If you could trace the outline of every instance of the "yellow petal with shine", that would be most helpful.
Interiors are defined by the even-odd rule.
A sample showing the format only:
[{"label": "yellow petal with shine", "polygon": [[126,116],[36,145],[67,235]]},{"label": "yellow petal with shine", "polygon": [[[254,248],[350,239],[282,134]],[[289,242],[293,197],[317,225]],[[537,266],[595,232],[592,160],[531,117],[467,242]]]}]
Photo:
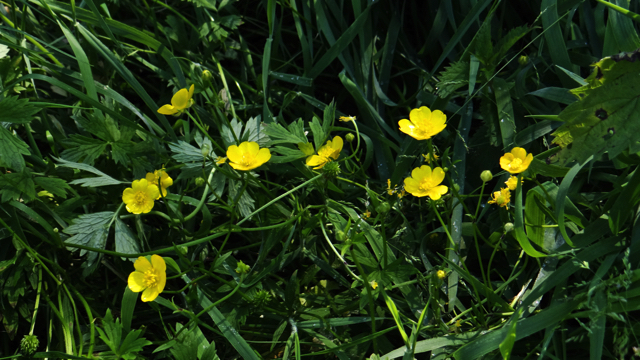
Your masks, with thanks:
[{"label": "yellow petal with shine", "polygon": [[435,184],[441,184],[445,177],[445,174],[442,168],[438,167],[437,167],[433,169],[432,174],[432,180],[434,183]]},{"label": "yellow petal with shine", "polygon": [[403,119],[398,122],[398,123],[400,131],[401,131],[407,134],[411,135],[415,126],[414,125],[412,122],[406,119]]},{"label": "yellow petal with shine", "polygon": [[227,150],[226,154],[228,158],[231,162],[233,162],[237,163],[242,161],[242,155],[237,145],[231,145]]},{"label": "yellow petal with shine", "polygon": [[439,110],[435,110],[434,112],[433,110],[431,117],[431,121],[432,125],[438,127],[445,124],[446,120],[446,116],[443,112]]},{"label": "yellow petal with shine", "polygon": [[150,262],[144,257],[140,256],[134,263],[134,268],[138,271],[143,273],[147,271],[152,270],[152,266]]},{"label": "yellow petal with shine", "polygon": [[244,142],[240,144],[239,149],[241,153],[245,154],[251,154],[252,156],[256,156],[259,150],[259,145],[255,142]]},{"label": "yellow petal with shine", "polygon": [[187,89],[181,89],[176,93],[174,94],[171,100],[171,102],[174,108],[175,108],[179,111],[184,109],[188,106],[189,102],[189,93]]},{"label": "yellow petal with shine", "polygon": [[415,180],[420,181],[424,178],[426,177],[430,177],[432,172],[430,167],[426,165],[422,165],[421,167],[415,168],[412,172],[412,176]]},{"label": "yellow petal with shine", "polygon": [[142,272],[134,271],[129,275],[128,280],[128,285],[132,292],[139,292],[144,290],[146,286],[145,283],[145,276]]},{"label": "yellow petal with shine", "polygon": [[126,188],[123,192],[122,199],[125,204],[128,203],[134,202],[135,200],[135,191],[131,188]]},{"label": "yellow petal with shine", "polygon": [[168,105],[164,105],[156,111],[159,113],[165,115],[173,115],[177,113],[178,111],[174,106],[170,105],[166,104]]},{"label": "yellow petal with shine", "polygon": [[152,287],[145,289],[142,294],[141,299],[144,302],[149,302],[155,300],[159,294],[159,293],[156,287]]},{"label": "yellow petal with shine", "polygon": [[151,256],[151,261],[153,268],[157,271],[166,272],[166,263],[163,257],[155,254]]},{"label": "yellow petal with shine", "polygon": [[270,160],[271,156],[270,150],[268,148],[264,148],[259,150],[257,155],[255,159],[255,162],[259,164],[259,166],[265,163]]},{"label": "yellow petal with shine", "polygon": [[525,150],[523,148],[519,147],[515,147],[511,150],[511,154],[513,154],[514,158],[516,158],[520,159],[524,161],[527,155]]},{"label": "yellow petal with shine", "polygon": [[410,114],[410,118],[412,122],[418,126],[419,126],[427,122],[431,119],[431,111],[428,107],[424,106],[423,106],[418,109],[415,109],[411,110]]}]

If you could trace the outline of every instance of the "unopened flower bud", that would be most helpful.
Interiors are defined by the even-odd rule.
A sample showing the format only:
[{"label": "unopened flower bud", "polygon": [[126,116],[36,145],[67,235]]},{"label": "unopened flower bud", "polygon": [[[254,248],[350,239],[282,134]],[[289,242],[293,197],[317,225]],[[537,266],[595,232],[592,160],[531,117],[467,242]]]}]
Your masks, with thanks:
[{"label": "unopened flower bud", "polygon": [[235,269],[236,273],[241,274],[248,274],[250,271],[250,267],[242,262],[243,261],[238,261],[237,264],[237,268]]},{"label": "unopened flower bud", "polygon": [[197,177],[195,180],[196,187],[197,186],[199,187],[205,184],[205,179],[201,177]]},{"label": "unopened flower bud", "polygon": [[208,70],[204,70],[202,73],[202,79],[205,84],[205,85],[209,86],[210,85],[213,78],[213,77],[212,73]]},{"label": "unopened flower bud", "polygon": [[493,178],[493,176],[491,172],[492,171],[486,170],[482,172],[480,176],[483,182],[486,182],[484,183],[491,181]]},{"label": "unopened flower bud", "polygon": [[346,240],[346,236],[343,230],[337,230],[335,236],[338,241],[342,242]]},{"label": "unopened flower bud", "polygon": [[348,143],[352,143],[354,141],[355,137],[352,133],[348,133],[345,137],[345,138]]},{"label": "unopened flower bud", "polygon": [[209,154],[211,149],[209,145],[207,144],[203,144],[201,148],[201,152],[203,157],[207,157]]},{"label": "unopened flower bud", "polygon": [[179,245],[178,247],[177,245],[177,250],[184,256],[186,256],[188,253],[188,247],[183,245]]},{"label": "unopened flower bud", "polygon": [[514,228],[514,224],[510,222],[509,222],[504,225],[504,229],[505,233],[507,233],[513,230]]},{"label": "unopened flower bud", "polygon": [[529,57],[525,55],[523,55],[519,57],[518,62],[521,65],[527,65],[529,61]]},{"label": "unopened flower bud", "polygon": [[444,167],[442,168],[444,172],[448,172],[449,170],[449,168],[448,167]]},{"label": "unopened flower bud", "polygon": [[454,186],[453,186],[456,192],[459,192],[460,190],[460,186],[458,184],[454,184]]}]

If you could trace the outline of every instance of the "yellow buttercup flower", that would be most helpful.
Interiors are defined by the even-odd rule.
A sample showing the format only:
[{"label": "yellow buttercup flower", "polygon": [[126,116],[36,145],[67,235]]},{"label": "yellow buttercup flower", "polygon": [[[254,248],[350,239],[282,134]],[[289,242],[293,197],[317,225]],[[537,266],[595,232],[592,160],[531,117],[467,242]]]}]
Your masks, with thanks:
[{"label": "yellow buttercup flower", "polygon": [[[149,184],[153,184],[157,185],[160,181],[162,195],[164,198],[167,194],[167,188],[173,184],[173,180],[166,172],[165,169],[155,170],[154,173],[146,173],[146,179]],[[156,200],[161,198],[160,193],[156,199]]]},{"label": "yellow buttercup flower", "polygon": [[347,122],[353,121],[354,123],[356,120],[356,116],[340,116],[339,119],[340,121]]},{"label": "yellow buttercup flower", "polygon": [[185,87],[174,94],[171,100],[171,105],[166,104],[157,110],[159,114],[160,113],[166,115],[179,115],[192,105],[192,99],[194,91],[194,85],[192,84],[188,91]]},{"label": "yellow buttercup flower", "polygon": [[438,270],[436,274],[439,279],[442,280],[446,277],[446,272],[442,270]]},{"label": "yellow buttercup flower", "polygon": [[154,205],[154,200],[159,197],[159,190],[157,185],[149,183],[146,179],[132,181],[132,187],[128,188],[123,191],[122,199],[126,206],[127,211],[134,214],[149,213]]},{"label": "yellow buttercup flower", "polygon": [[375,289],[373,290],[377,289],[378,285],[378,283],[374,280],[370,281],[369,283],[372,289]]},{"label": "yellow buttercup flower", "polygon": [[232,167],[237,170],[248,171],[256,168],[264,164],[271,158],[271,154],[269,148],[264,148],[260,149],[258,143],[254,142],[242,142],[239,146],[233,145],[229,146],[226,153]]},{"label": "yellow buttercup flower", "polygon": [[164,259],[160,256],[152,254],[150,263],[145,257],[139,257],[134,264],[135,271],[130,274],[128,278],[128,285],[132,292],[139,292],[143,291],[141,299],[144,302],[154,301],[163,290],[166,283],[166,264]]},{"label": "yellow buttercup flower", "polygon": [[437,167],[432,170],[429,166],[423,165],[420,167],[412,170],[411,177],[405,178],[404,182],[406,191],[417,197],[429,196],[433,200],[439,200],[441,196],[447,193],[448,187],[444,185],[440,185],[444,179],[445,174],[442,168]]},{"label": "yellow buttercup flower", "polygon": [[514,147],[511,151],[500,158],[500,164],[501,168],[508,172],[512,174],[517,174],[523,172],[528,168],[531,163],[533,159],[533,154],[527,154],[523,148],[518,147]]},{"label": "yellow buttercup flower", "polygon": [[328,140],[327,143],[318,150],[318,155],[313,155],[309,156],[306,160],[306,166],[314,166],[314,170],[320,169],[324,167],[326,163],[332,160],[337,160],[343,147],[343,139],[339,136],[335,136],[332,140]]},{"label": "yellow buttercup flower", "polygon": [[496,204],[500,207],[504,207],[508,209],[510,201],[510,192],[508,188],[501,188],[501,190],[499,191],[493,192],[492,197],[493,198],[487,202],[490,204]]},{"label": "yellow buttercup flower", "polygon": [[418,140],[426,140],[436,135],[446,128],[446,115],[439,110],[432,111],[427,107],[423,106],[418,109],[413,109],[410,113],[410,120],[403,119],[398,122],[399,130],[409,135]]},{"label": "yellow buttercup flower", "polygon": [[[510,178],[504,183],[507,185],[508,189],[512,191],[516,190],[517,186],[517,177],[515,176],[510,176]],[[520,182],[522,183],[525,181],[523,180]]]}]

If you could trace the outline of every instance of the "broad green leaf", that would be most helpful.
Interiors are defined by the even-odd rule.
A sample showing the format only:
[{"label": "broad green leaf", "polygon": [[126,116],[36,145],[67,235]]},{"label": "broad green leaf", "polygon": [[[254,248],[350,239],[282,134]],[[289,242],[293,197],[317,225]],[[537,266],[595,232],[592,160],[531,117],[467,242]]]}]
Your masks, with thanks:
[{"label": "broad green leaf", "polygon": [[21,200],[27,202],[31,201],[36,198],[35,185],[30,172],[25,170],[21,172],[9,173],[0,175],[0,186],[1,202],[6,202],[10,200],[14,200],[18,201]]},{"label": "broad green leaf", "polygon": [[[140,249],[136,237],[129,227],[122,221],[118,218],[116,218],[115,225],[115,251],[117,252],[129,254],[135,254],[140,253]],[[124,260],[126,258],[121,258]]]},{"label": "broad green leaf", "polygon": [[63,179],[48,177],[35,177],[34,180],[35,184],[41,187],[45,190],[57,196],[64,198],[66,198],[66,192],[72,188]]},{"label": "broad green leaf", "polygon": [[270,138],[269,145],[272,145],[284,143],[289,143],[296,144],[301,142],[305,143],[308,142],[305,136],[301,136],[298,131],[294,130],[300,126],[302,127],[302,131],[304,131],[304,126],[301,119],[296,122],[292,122],[289,126],[289,131],[281,125],[277,123],[271,123],[265,125],[265,132]]},{"label": "broad green leaf", "polygon": [[632,152],[640,151],[640,145],[637,135],[640,130],[640,119],[637,115],[640,111],[640,89],[636,86],[640,79],[640,52],[636,51],[632,53],[625,53],[603,59],[595,65],[594,71],[587,79],[589,85],[572,90],[581,100],[570,105],[559,114],[560,119],[566,123],[555,131],[553,143],[560,145],[562,149],[555,157],[562,166],[573,160],[583,163],[591,156],[607,152],[610,159],[628,149]]},{"label": "broad green leaf", "polygon": [[0,122],[5,122],[19,124],[25,124],[30,122],[33,120],[33,116],[41,109],[29,104],[28,99],[18,99],[15,95],[10,97],[7,97],[0,101]]},{"label": "broad green leaf", "polygon": [[[526,199],[524,217],[527,237],[538,246],[543,246],[544,238],[544,229],[541,225],[545,225],[545,213],[540,208],[541,205],[546,203],[543,197],[537,192],[533,190],[527,191]],[[534,197],[536,197],[541,201],[535,201]]]},{"label": "broad green leaf", "polygon": [[[114,212],[110,211],[80,215],[78,218],[74,219],[71,225],[66,228],[63,232],[72,236],[64,242],[97,248],[104,249],[109,231],[110,222],[114,215]],[[81,255],[85,254],[88,250],[81,249]],[[72,252],[77,248],[71,248]]]},{"label": "broad green leaf", "polygon": [[86,137],[81,135],[73,134],[64,142],[70,148],[61,152],[61,156],[70,161],[75,162],[81,161],[86,164],[93,165],[95,161],[106,149],[107,143],[103,140]]},{"label": "broad green leaf", "polygon": [[8,167],[20,172],[24,169],[25,163],[24,159],[22,155],[30,155],[29,147],[23,140],[14,135],[8,130],[4,126],[0,125],[0,166]]}]

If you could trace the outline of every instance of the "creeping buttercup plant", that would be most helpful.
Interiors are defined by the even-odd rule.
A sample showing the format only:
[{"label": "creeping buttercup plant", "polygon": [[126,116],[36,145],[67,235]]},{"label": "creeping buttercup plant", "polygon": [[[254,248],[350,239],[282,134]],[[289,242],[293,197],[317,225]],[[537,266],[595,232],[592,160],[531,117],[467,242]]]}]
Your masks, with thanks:
[{"label": "creeping buttercup plant", "polygon": [[638,347],[640,254],[637,237],[640,196],[639,87],[640,77],[637,23],[640,4],[625,1],[563,2],[422,1],[176,1],[89,1],[7,2],[1,10],[0,75],[0,358],[215,359],[321,359],[630,358]]}]

